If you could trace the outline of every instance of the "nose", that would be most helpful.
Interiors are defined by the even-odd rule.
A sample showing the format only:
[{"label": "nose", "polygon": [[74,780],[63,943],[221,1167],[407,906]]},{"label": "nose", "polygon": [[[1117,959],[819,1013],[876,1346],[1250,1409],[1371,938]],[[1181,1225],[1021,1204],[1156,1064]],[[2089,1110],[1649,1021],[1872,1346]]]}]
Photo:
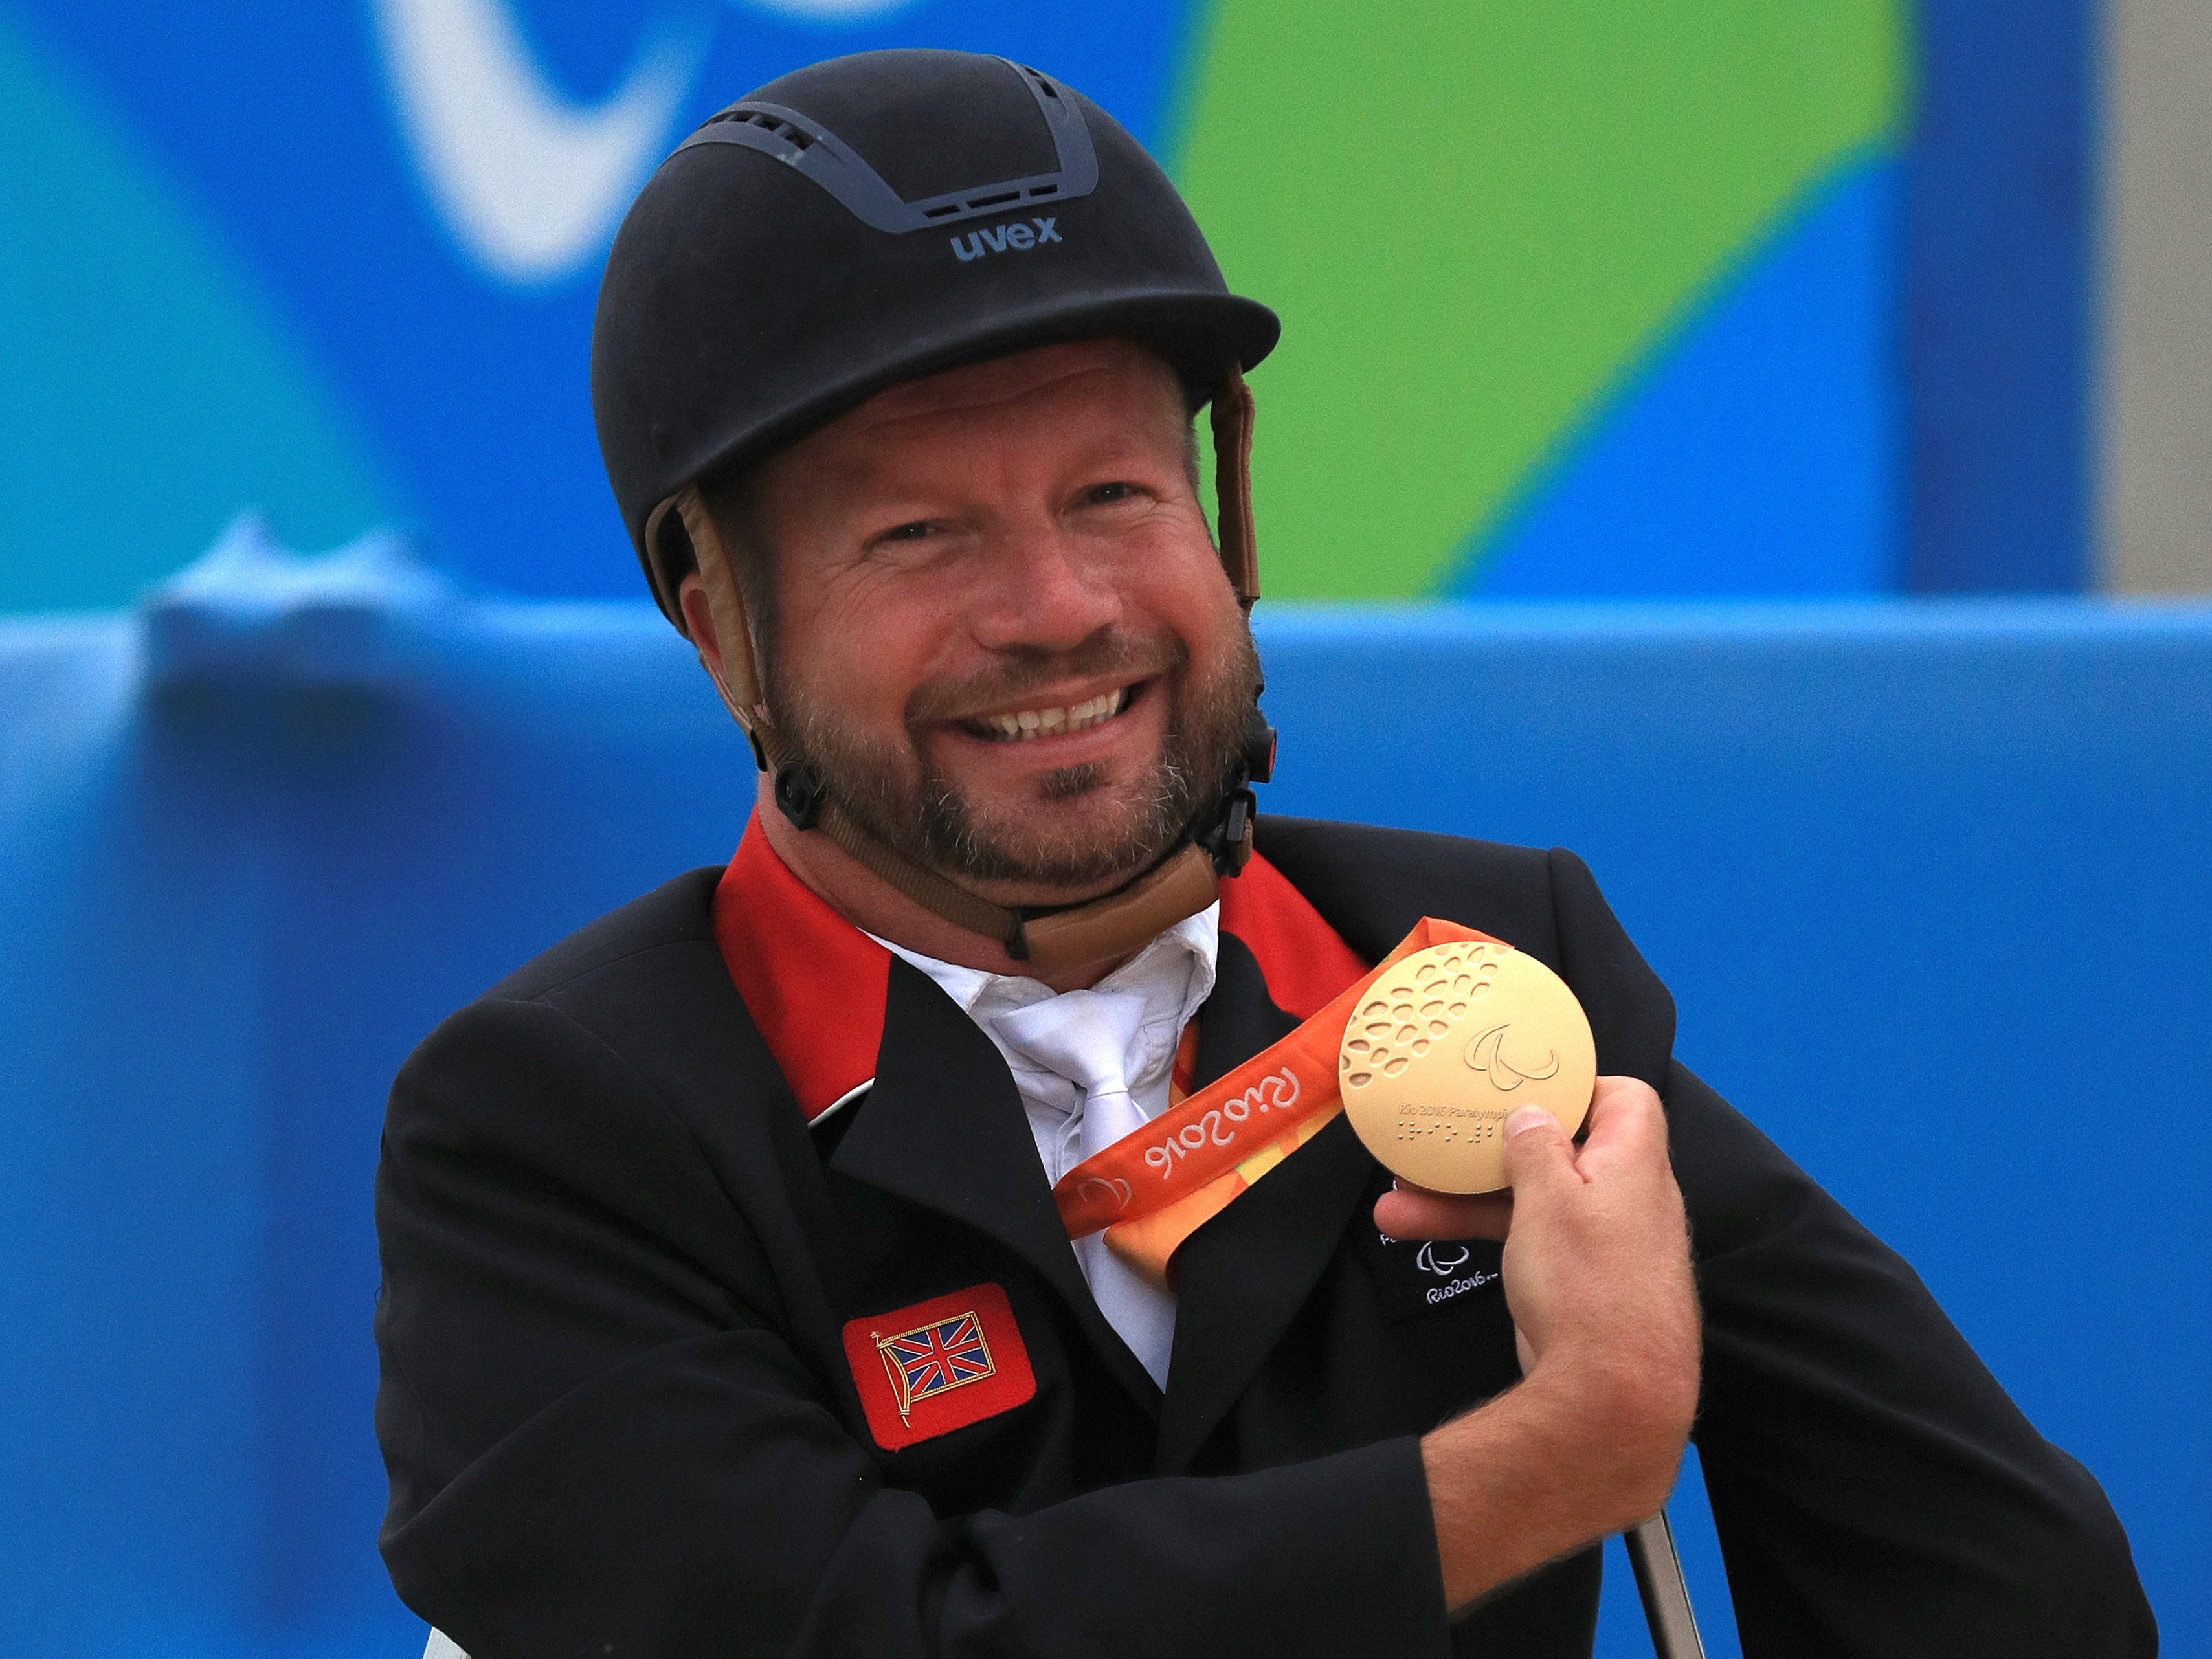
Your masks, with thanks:
[{"label": "nose", "polygon": [[1122,619],[1123,597],[1110,562],[1099,560],[1057,526],[1010,527],[979,573],[982,591],[971,611],[973,632],[978,643],[994,652],[1059,652],[1071,650]]}]

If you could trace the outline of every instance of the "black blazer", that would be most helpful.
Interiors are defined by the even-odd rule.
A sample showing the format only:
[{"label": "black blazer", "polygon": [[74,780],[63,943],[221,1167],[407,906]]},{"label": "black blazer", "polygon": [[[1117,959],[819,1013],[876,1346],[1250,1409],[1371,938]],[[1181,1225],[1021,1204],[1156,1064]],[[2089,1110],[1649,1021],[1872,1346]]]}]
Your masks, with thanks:
[{"label": "black blazer", "polygon": [[[1164,1397],[1097,1311],[1058,1219],[1013,1083],[989,1040],[924,975],[894,960],[872,1091],[811,1132],[733,987],[712,933],[713,869],[687,874],[583,930],[445,1022],[406,1063],[392,1096],[376,1195],[382,1260],[377,1427],[392,1483],[382,1550],[402,1598],[480,1659],[776,1654],[1075,1658],[1588,1654],[1595,1616],[1597,1552],[1559,1563],[1448,1626],[1416,1437],[1517,1379],[1510,1318],[1494,1279],[1441,1299],[1413,1250],[1380,1242],[1368,1212],[1388,1180],[1340,1119],[1190,1239],[1179,1259],[1179,1322]],[[1698,1447],[1748,1656],[2144,1656],[2156,1641],[2123,1533],[2092,1477],[2033,1431],[1909,1270],[1672,1055],[1673,1006],[1575,857],[1449,838],[1268,817],[1261,849],[1358,952],[1378,960],[1424,913],[1480,927],[1561,973],[1592,1017],[1600,1066],[1661,1087],[1695,1240],[1706,1346]],[[1029,1403],[894,1453],[872,1439],[840,1337],[843,1322],[988,1280],[1005,1288],[1036,1381]],[[1200,1015],[1200,1079],[1216,1077],[1289,1030],[1249,950],[1224,933],[1216,990]]]}]

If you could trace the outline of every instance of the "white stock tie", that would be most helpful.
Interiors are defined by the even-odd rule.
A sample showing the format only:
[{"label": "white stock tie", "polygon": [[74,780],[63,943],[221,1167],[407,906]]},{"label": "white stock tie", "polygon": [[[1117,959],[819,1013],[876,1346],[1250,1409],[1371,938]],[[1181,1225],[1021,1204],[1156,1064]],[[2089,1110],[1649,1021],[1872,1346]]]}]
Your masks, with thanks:
[{"label": "white stock tie", "polygon": [[[1068,1081],[1081,1091],[1078,1121],[1079,1161],[1092,1156],[1144,1126],[1148,1120],[1131,1097],[1125,1069],[1148,1006],[1144,997],[1129,992],[1075,990],[994,1016],[992,1026],[1005,1047],[1036,1066]],[[1164,1389],[1172,1348],[1176,1307],[1173,1296],[1152,1285],[1106,1249],[1103,1235],[1095,1233],[1074,1243],[1079,1261],[1102,1313]]]}]

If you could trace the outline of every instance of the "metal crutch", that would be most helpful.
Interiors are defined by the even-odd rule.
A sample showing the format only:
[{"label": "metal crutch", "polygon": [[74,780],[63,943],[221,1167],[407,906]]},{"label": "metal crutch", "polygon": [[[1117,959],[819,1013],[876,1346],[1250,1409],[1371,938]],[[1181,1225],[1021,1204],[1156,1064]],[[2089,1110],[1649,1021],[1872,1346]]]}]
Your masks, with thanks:
[{"label": "metal crutch", "polygon": [[1657,1659],[1705,1659],[1705,1650],[1696,1626],[1678,1553],[1663,1506],[1657,1514],[1623,1534]]}]

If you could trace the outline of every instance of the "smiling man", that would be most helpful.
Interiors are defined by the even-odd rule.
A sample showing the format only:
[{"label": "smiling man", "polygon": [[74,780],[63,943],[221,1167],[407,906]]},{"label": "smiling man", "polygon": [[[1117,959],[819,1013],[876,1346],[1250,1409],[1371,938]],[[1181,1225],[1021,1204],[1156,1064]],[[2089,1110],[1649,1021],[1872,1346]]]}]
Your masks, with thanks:
[{"label": "smiling man", "polygon": [[[1588,1654],[1602,1539],[1658,1507],[1695,1428],[1747,1654],[2147,1655],[2156,1642],[2120,1529],[2089,1475],[2034,1433],[1902,1264],[1672,1056],[1673,1006],[1571,854],[1253,815],[1273,741],[1258,714],[1246,370],[1275,344],[1273,313],[1231,294],[1169,182],[1111,119],[1053,79],[995,58],[893,52],[823,64],[769,85],[699,129],[644,188],[609,259],[594,343],[593,396],[611,478],[649,583],[747,733],[760,796],[728,867],[687,874],[573,937],[446,1022],[394,1086],[380,1173],[380,1431],[393,1490],[382,1547],[404,1598],[480,1659],[721,1653],[1079,1656]],[[1555,969],[1589,1014],[1600,1073],[1578,1144],[1540,1109],[1504,1121],[1508,1195],[1461,1200],[1395,1187],[1339,1116],[1299,1044],[1416,925],[1479,931]],[[1201,506],[1192,419],[1212,405],[1218,540]]]},{"label": "smiling man", "polygon": [[[762,463],[716,504],[718,519],[736,521],[769,626],[761,631],[768,702],[797,759],[817,772],[868,835],[916,866],[956,872],[965,885],[1002,903],[1054,905],[1113,890],[1158,864],[1242,761],[1260,672],[1248,628],[1211,540],[1199,496],[1190,413],[1176,373],[1142,345],[1107,340],[1040,348],[896,386]],[[820,866],[836,851],[777,811],[763,819],[778,855],[817,888],[841,877]],[[708,592],[696,572],[683,578],[682,614],[709,668],[727,684]],[[943,929],[928,912],[884,921]],[[1002,947],[989,966],[1019,972]]]}]

